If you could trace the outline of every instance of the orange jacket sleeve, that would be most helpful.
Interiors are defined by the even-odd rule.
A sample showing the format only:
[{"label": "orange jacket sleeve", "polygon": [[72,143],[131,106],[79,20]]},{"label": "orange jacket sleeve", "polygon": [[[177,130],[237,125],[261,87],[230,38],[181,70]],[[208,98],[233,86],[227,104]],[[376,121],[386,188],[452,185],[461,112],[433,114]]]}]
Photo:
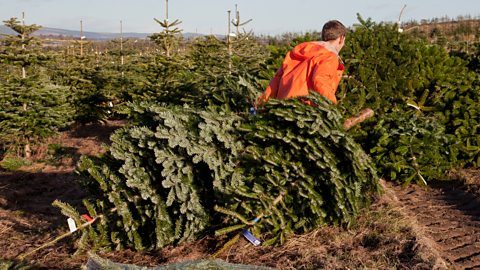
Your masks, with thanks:
[{"label": "orange jacket sleeve", "polygon": [[338,74],[337,70],[339,65],[338,59],[334,56],[333,56],[320,62],[317,62],[312,72],[311,78],[313,82],[313,90],[324,96],[330,100],[335,104],[338,102],[335,95],[339,82]]},{"label": "orange jacket sleeve", "polygon": [[266,103],[270,97],[276,98],[277,96],[280,81],[283,74],[283,70],[281,67],[276,73],[274,77],[271,80],[268,86],[258,99],[257,101],[257,105],[260,105]]}]

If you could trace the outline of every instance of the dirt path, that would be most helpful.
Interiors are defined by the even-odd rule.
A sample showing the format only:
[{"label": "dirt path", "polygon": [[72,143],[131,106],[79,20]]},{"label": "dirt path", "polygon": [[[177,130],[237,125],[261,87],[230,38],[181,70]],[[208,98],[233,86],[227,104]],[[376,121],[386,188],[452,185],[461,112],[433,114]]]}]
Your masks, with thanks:
[{"label": "dirt path", "polygon": [[448,181],[442,182],[431,183],[428,188],[423,188],[416,186],[410,186],[404,189],[399,186],[387,185],[393,188],[399,200],[400,204],[404,207],[406,214],[417,220],[425,235],[434,241],[434,247],[439,251],[440,255],[456,269],[480,269],[480,197],[476,194],[472,194],[461,181]]}]

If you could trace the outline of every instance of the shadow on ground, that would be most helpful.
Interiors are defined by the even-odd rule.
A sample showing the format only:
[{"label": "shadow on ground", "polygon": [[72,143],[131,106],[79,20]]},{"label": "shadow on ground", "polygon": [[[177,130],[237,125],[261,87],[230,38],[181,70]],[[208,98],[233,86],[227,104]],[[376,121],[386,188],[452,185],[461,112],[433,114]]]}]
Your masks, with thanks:
[{"label": "shadow on ground", "polygon": [[38,216],[53,223],[58,224],[60,218],[63,223],[63,217],[59,215],[59,210],[51,205],[53,201],[57,199],[70,204],[76,207],[81,207],[81,201],[86,195],[79,186],[78,182],[78,177],[71,172],[51,173],[30,173],[26,172],[18,173],[2,172],[0,175],[0,207],[6,210],[15,211],[28,215]]},{"label": "shadow on ground", "polygon": [[70,132],[70,136],[77,138],[94,138],[98,141],[102,143],[109,143],[110,141],[109,137],[115,130],[125,125],[127,121],[123,120],[111,120],[105,124],[101,123],[97,123],[82,125],[76,125]]}]

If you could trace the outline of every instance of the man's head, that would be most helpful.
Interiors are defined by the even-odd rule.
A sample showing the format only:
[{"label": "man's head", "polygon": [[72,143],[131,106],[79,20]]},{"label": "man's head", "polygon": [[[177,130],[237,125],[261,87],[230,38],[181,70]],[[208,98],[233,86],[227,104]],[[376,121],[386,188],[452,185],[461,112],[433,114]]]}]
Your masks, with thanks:
[{"label": "man's head", "polygon": [[340,22],[336,20],[331,20],[324,24],[322,31],[322,40],[325,41],[330,41],[346,35],[347,31],[346,27]]},{"label": "man's head", "polygon": [[322,39],[323,41],[332,43],[336,46],[338,47],[338,52],[343,46],[345,41],[345,37],[347,33],[347,28],[340,22],[336,20],[331,20],[324,24],[322,31]]}]

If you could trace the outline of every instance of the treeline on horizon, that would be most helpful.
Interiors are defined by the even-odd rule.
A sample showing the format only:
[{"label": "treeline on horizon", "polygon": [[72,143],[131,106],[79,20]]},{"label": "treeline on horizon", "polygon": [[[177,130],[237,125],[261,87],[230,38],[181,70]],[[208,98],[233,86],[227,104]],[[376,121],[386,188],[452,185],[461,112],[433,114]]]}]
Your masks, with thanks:
[{"label": "treeline on horizon", "polygon": [[[429,19],[411,20],[405,22],[401,22],[399,26],[406,31],[411,31],[411,34],[430,39],[441,34],[451,37],[462,40],[462,36],[471,35],[478,37],[480,30],[480,15],[473,15],[467,14],[465,15],[459,15],[455,17],[450,17],[446,15],[441,17],[434,17]],[[265,34],[255,35],[259,42],[269,43],[273,42],[277,44],[283,41],[286,45],[295,38],[306,34],[303,32],[287,32],[275,35]],[[36,35],[42,39],[59,40],[66,42],[78,39],[80,37],[66,34],[50,34],[46,35]],[[189,33],[183,37],[184,41],[188,42],[202,36],[215,36],[218,38],[226,38],[226,35],[216,34],[195,34]],[[143,43],[150,41],[148,35],[144,38],[134,37],[129,37],[128,33],[124,38]],[[87,35],[86,39],[96,43],[104,43],[113,39],[107,39],[89,38]],[[380,23],[392,24],[395,22],[381,22]],[[0,39],[6,35],[1,34]],[[317,31],[305,31],[314,33]],[[354,23],[353,28],[357,27]]]}]

